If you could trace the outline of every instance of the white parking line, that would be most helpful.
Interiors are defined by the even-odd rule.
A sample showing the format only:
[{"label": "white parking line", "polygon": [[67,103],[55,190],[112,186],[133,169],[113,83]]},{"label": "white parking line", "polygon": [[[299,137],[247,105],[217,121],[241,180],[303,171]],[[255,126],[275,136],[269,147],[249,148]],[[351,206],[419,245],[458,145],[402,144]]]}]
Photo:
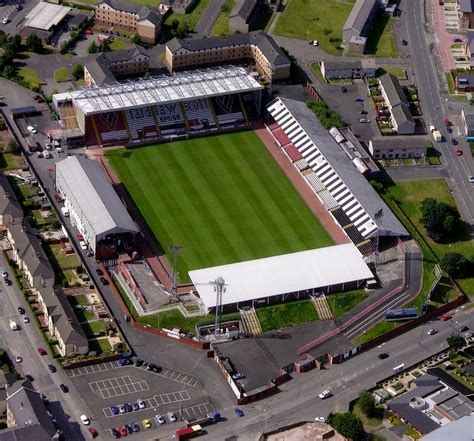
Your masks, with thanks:
[{"label": "white parking line", "polygon": [[116,396],[120,396],[145,390],[149,390],[149,386],[147,382],[130,376],[125,376],[121,377],[117,377],[88,383],[92,391],[104,399]]},{"label": "white parking line", "polygon": [[[200,386],[199,380],[195,377],[186,373],[175,370],[169,368],[163,367],[161,371],[154,374],[168,379],[169,380],[184,384],[189,386],[194,387]],[[146,371],[146,366],[142,366],[138,368]]]},{"label": "white parking line", "polygon": [[121,367],[117,361],[112,361],[114,362],[109,362],[93,365],[81,367],[70,370],[70,376],[75,377],[87,375],[91,375],[95,373],[102,372],[109,370],[116,369]]}]

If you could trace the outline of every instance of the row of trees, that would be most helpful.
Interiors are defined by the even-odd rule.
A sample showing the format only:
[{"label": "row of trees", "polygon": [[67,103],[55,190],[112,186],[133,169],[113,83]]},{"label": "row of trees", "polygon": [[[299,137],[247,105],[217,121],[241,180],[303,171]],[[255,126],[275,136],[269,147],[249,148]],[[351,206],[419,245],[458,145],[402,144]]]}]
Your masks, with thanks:
[{"label": "row of trees", "polygon": [[94,53],[109,52],[111,51],[110,42],[105,40],[98,44],[94,41],[91,42],[88,48],[88,53]]},{"label": "row of trees", "polygon": [[328,107],[324,101],[320,101],[308,100],[306,103],[309,108],[310,108],[320,121],[324,128],[329,129],[332,127],[336,127],[338,128],[343,127],[347,125],[344,121],[338,114]]}]

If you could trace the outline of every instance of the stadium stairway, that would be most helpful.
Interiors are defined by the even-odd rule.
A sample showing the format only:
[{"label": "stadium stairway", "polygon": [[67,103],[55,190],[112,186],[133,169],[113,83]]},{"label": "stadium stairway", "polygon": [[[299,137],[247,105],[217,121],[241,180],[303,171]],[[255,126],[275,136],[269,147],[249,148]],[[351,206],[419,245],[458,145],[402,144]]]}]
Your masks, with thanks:
[{"label": "stadium stairway", "polygon": [[319,295],[318,297],[312,296],[311,299],[316,310],[318,314],[320,320],[327,320],[333,318],[333,315],[328,303],[324,294]]},{"label": "stadium stairway", "polygon": [[254,308],[244,310],[240,310],[240,314],[242,319],[243,325],[247,333],[251,335],[258,335],[262,333],[261,325],[260,324]]}]

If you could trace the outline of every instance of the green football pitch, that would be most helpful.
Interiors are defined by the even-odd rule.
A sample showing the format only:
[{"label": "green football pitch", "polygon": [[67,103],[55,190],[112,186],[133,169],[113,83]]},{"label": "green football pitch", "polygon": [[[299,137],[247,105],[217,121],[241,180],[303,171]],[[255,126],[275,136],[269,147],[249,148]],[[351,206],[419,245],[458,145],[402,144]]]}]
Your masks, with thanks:
[{"label": "green football pitch", "polygon": [[333,241],[304,202],[266,148],[253,131],[235,133],[131,149],[112,150],[106,154],[108,160],[129,192],[162,248],[168,253],[169,243],[177,244],[183,247],[177,263],[180,280],[189,281],[188,271],[213,266],[294,252],[332,245]]}]

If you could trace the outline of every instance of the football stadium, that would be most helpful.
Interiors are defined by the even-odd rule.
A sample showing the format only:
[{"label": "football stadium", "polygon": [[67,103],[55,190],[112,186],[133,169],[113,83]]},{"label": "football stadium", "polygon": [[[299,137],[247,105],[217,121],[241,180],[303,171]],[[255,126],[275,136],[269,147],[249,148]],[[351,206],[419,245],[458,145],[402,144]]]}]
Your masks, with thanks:
[{"label": "football stadium", "polygon": [[176,261],[180,282],[192,282],[204,305],[210,310],[216,306],[213,281],[221,277],[225,278],[227,292],[221,303],[223,309],[262,305],[324,292],[334,292],[361,287],[374,276],[363,258],[375,252],[380,238],[406,236],[406,231],[339,145],[304,103],[282,98],[268,102],[268,92],[259,82],[258,75],[249,68],[226,66],[177,73],[85,89],[54,95],[53,101],[60,116],[64,132],[83,136],[83,142],[90,147],[120,146],[106,152],[105,159],[114,172],[129,194],[129,212],[138,211],[170,263],[169,244],[177,244],[183,248]]}]

